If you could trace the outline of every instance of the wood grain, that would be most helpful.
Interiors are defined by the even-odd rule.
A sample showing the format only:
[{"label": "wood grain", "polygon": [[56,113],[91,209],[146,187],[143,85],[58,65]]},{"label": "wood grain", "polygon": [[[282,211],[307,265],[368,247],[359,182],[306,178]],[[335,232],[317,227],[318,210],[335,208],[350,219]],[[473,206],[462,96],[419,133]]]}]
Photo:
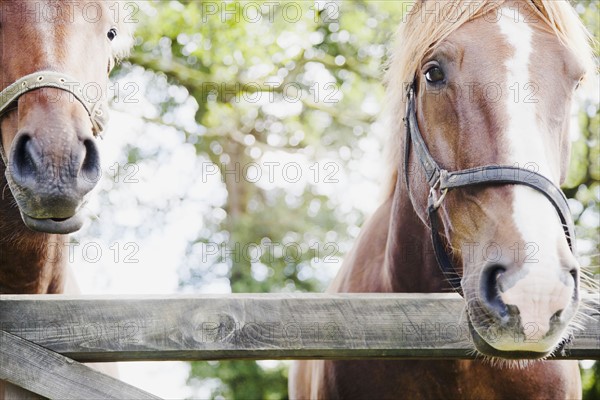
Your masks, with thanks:
[{"label": "wood grain", "polygon": [[[464,310],[464,300],[455,294],[245,294],[241,295],[134,297],[80,297],[49,295],[0,296],[0,329],[82,362],[154,360],[274,359],[455,358],[474,358]],[[585,332],[577,332],[573,340],[557,358],[584,359],[600,359],[600,341],[599,312],[597,308],[586,312],[596,320],[589,318]]]},{"label": "wood grain", "polygon": [[[159,398],[132,386],[103,374],[75,361],[4,331],[0,331],[0,379],[4,379],[13,384],[45,397],[49,398],[72,399],[156,399]],[[18,395],[26,393],[24,390]]]},{"label": "wood grain", "polygon": [[5,400],[42,400],[46,398],[37,394],[3,380],[0,380],[0,399]]}]

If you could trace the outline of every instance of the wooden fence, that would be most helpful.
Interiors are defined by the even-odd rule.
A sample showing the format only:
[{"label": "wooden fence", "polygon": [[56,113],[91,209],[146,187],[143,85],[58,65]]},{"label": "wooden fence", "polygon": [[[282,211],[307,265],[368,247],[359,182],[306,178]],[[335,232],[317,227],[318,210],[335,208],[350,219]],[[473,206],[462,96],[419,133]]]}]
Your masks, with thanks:
[{"label": "wooden fence", "polygon": [[[462,297],[454,294],[242,294],[222,296],[101,297],[52,295],[18,296],[0,295],[0,378],[45,397],[58,398],[157,398],[147,393],[91,369],[80,362],[156,360],[289,359],[421,359],[474,358]],[[585,331],[576,333],[572,340],[554,359],[600,359],[600,311],[597,306],[585,311],[588,317]]]}]

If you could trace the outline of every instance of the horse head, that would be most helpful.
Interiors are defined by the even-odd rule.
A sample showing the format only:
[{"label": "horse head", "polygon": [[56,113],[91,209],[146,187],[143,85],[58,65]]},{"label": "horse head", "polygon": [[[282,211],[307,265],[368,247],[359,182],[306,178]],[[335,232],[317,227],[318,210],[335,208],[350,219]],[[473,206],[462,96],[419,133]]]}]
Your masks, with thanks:
[{"label": "horse head", "polygon": [[[430,46],[422,49],[411,76],[406,119],[408,124],[406,178],[414,208],[424,222],[442,239],[438,259],[447,257],[454,268],[457,289],[464,293],[472,339],[480,353],[501,359],[546,357],[566,339],[575,325],[580,299],[580,267],[574,254],[574,240],[568,205],[558,187],[565,179],[569,161],[569,124],[572,98],[590,63],[586,32],[571,7],[561,2],[543,2],[535,3],[510,1],[499,7],[495,3],[476,11],[474,15],[465,10],[431,13],[443,21],[432,21],[429,28],[423,26],[423,20],[413,22],[431,38]],[[445,6],[443,2],[418,2],[419,16],[428,16],[424,8]],[[407,45],[401,45],[401,55],[408,55]],[[527,180],[538,181],[537,191]],[[392,77],[389,84],[403,86]]]},{"label": "horse head", "polygon": [[108,75],[115,64],[115,60],[130,47],[131,37],[127,26],[119,15],[122,10],[116,2],[81,1],[77,2],[2,0],[0,19],[0,51],[2,58],[0,72],[3,90],[0,96],[0,147],[7,183],[19,209],[24,223],[33,230],[54,233],[70,233],[80,228],[83,220],[81,214],[86,195],[96,184],[100,175],[99,155],[96,139],[104,127],[107,115],[105,107]]}]

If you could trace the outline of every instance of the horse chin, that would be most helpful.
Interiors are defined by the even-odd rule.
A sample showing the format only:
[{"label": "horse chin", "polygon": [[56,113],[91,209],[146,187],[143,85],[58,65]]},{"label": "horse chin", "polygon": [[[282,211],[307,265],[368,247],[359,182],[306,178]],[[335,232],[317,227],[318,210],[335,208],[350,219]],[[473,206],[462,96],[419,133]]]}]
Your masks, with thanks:
[{"label": "horse chin", "polygon": [[[499,350],[494,347],[480,335],[474,327],[469,317],[468,324],[472,339],[476,349],[481,354],[494,360],[537,360],[544,359],[552,353],[552,350],[546,352],[526,351],[518,351],[514,350],[508,351]],[[507,365],[513,365],[508,362]]]},{"label": "horse chin", "polygon": [[67,234],[72,233],[80,229],[83,225],[84,219],[79,213],[67,218],[48,218],[40,219],[29,216],[22,212],[21,211],[21,216],[26,226],[32,230],[45,233],[58,234]]},{"label": "horse chin", "polygon": [[[72,198],[46,197],[33,194],[30,196],[24,196],[20,190],[15,190],[11,187],[15,201],[25,226],[31,230],[43,233],[56,234],[69,234],[77,231],[82,227],[85,220],[83,210],[87,202],[85,197],[81,198],[70,197]],[[33,197],[36,201],[31,201],[29,197]]]}]

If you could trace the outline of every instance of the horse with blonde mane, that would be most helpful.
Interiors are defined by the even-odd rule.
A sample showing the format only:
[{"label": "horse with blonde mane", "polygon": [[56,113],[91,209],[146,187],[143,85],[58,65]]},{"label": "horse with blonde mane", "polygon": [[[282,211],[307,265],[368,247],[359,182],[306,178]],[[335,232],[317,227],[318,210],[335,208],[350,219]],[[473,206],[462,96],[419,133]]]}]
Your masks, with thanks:
[{"label": "horse with blonde mane", "polygon": [[[100,168],[97,139],[104,129],[108,117],[106,93],[109,81],[108,76],[117,59],[125,55],[133,43],[130,26],[124,19],[131,14],[127,4],[116,1],[88,1],[66,2],[51,0],[26,1],[16,0],[2,0],[0,4],[0,41],[2,90],[0,97],[0,217],[0,294],[34,294],[76,292],[76,286],[68,277],[66,257],[58,257],[68,239],[66,235],[82,227],[85,198],[100,178]],[[0,381],[0,398],[4,398],[5,392]]]},{"label": "horse with blonde mane", "polygon": [[458,1],[417,0],[402,22],[387,73],[388,103],[391,123],[389,184],[383,204],[369,219],[328,292],[442,292],[453,288],[463,295],[476,360],[394,360],[342,361],[314,360],[294,362],[290,373],[289,390],[291,398],[389,399],[394,398],[520,398],[581,398],[581,384],[577,360],[544,360],[563,345],[578,326],[581,270],[575,255],[575,240],[568,205],[558,186],[565,180],[569,159],[569,125],[572,96],[585,75],[596,74],[589,34],[567,1],[540,0]]}]

